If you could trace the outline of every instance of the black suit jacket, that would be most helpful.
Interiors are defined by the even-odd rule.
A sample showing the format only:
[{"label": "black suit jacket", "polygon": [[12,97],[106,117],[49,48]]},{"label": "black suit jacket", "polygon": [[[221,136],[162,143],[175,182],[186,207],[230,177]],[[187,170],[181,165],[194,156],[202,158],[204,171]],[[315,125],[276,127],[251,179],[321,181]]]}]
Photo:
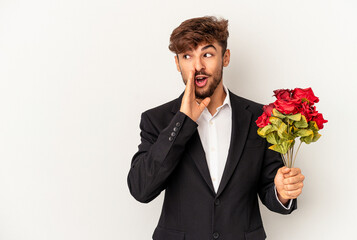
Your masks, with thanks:
[{"label": "black suit jacket", "polygon": [[276,198],[274,188],[274,178],[277,171],[283,164],[279,153],[269,150],[266,140],[257,135],[257,128],[255,121],[262,113],[262,105],[238,96],[229,91],[232,110],[232,128],[231,141],[227,160],[217,194],[214,190],[204,152],[197,129],[198,124],[183,113],[179,111],[183,94],[179,98],[142,113],[140,127],[141,142],[133,158],[127,180],[130,192],[135,199],[143,203],[147,203],[153,200],[165,189],[165,195],[161,215],[157,226],[152,236],[154,240],[207,240],[211,239],[238,240],[261,240],[266,238],[258,203],[258,195],[265,206],[271,210],[283,214],[289,214],[297,207],[295,199],[290,210],[283,208]]}]

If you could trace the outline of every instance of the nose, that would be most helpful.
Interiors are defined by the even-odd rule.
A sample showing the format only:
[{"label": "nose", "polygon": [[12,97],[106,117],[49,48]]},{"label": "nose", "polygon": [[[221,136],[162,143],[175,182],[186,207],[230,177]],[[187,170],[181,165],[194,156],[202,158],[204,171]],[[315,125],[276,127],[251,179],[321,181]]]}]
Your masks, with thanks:
[{"label": "nose", "polygon": [[205,68],[204,63],[201,58],[197,58],[194,64],[195,69],[197,72]]}]

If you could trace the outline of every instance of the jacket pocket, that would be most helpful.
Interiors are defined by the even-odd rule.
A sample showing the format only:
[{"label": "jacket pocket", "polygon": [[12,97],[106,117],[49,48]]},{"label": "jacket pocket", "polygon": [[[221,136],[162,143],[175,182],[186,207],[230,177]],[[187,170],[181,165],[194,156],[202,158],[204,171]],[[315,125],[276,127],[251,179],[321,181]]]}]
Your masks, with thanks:
[{"label": "jacket pocket", "polygon": [[245,239],[248,240],[262,240],[266,239],[266,234],[263,227],[261,227],[253,231],[249,232],[245,232]]},{"label": "jacket pocket", "polygon": [[180,231],[172,230],[167,229],[159,226],[157,226],[152,236],[153,240],[184,240],[185,238],[185,233]]}]

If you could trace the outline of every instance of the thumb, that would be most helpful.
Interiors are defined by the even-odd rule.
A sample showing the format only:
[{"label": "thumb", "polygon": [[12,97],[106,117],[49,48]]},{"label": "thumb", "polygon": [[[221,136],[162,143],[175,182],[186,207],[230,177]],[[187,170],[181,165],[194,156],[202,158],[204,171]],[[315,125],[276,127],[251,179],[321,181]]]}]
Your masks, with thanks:
[{"label": "thumb", "polygon": [[289,173],[291,170],[291,169],[285,166],[280,169],[282,169],[282,173],[285,174]]},{"label": "thumb", "polygon": [[201,102],[199,106],[199,108],[201,111],[202,112],[209,104],[211,100],[208,96],[207,98],[206,98],[202,101]]},{"label": "thumb", "polygon": [[289,169],[285,166],[284,166],[280,168],[279,168],[277,172],[277,174],[283,175],[287,173],[288,172],[287,169]]}]

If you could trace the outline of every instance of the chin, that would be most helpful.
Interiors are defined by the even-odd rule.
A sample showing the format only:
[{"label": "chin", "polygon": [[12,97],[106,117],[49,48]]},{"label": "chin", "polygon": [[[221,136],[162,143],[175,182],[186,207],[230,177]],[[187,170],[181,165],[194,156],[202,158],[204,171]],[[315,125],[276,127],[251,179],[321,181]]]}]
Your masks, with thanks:
[{"label": "chin", "polygon": [[196,98],[204,100],[202,99],[205,99],[206,97],[210,97],[212,96],[214,92],[212,93],[211,94],[209,90],[204,90],[206,91],[196,91],[195,94],[196,94]]}]

